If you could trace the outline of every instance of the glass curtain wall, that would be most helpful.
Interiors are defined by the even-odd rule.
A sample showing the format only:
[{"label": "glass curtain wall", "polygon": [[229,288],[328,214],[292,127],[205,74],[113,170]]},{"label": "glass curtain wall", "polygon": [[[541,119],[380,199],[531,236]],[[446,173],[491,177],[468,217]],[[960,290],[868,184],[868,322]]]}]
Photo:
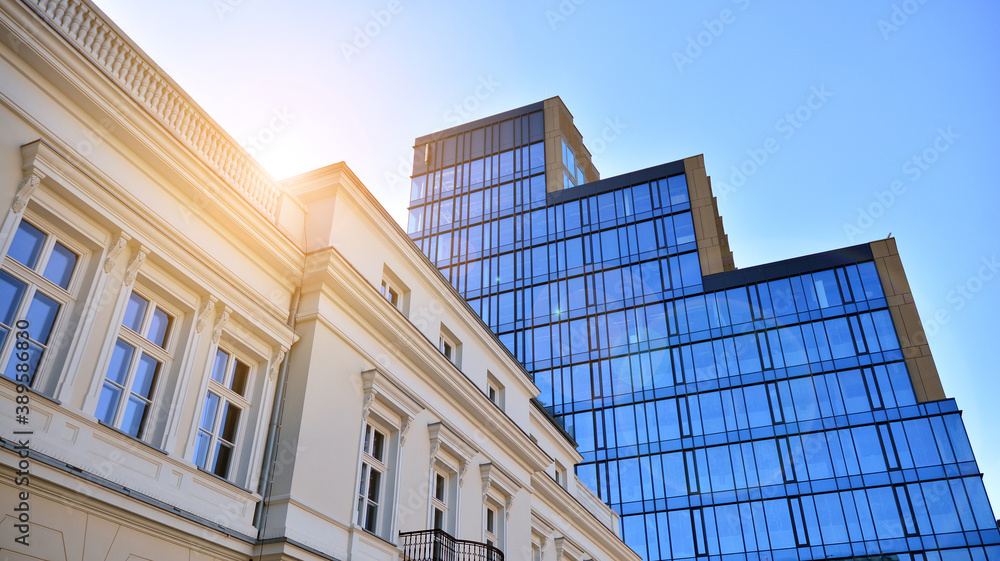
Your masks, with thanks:
[{"label": "glass curtain wall", "polygon": [[1000,535],[955,400],[917,404],[874,262],[864,261],[708,291],[703,288],[686,179],[680,166],[661,166],[662,173],[624,184],[608,180],[546,195],[541,110],[436,140],[427,173],[414,177],[408,229],[412,239],[531,373],[543,403],[576,439],[584,459],[577,476],[620,514],[624,541],[645,559],[690,559],[782,561],[880,556],[917,561],[1000,561]]}]

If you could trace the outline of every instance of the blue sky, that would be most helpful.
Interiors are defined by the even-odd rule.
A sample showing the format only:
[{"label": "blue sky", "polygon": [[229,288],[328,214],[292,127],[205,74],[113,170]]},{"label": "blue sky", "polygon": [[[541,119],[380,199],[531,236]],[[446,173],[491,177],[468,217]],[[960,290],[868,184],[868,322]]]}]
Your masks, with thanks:
[{"label": "blue sky", "polygon": [[934,0],[769,3],[751,0],[616,3],[597,0],[510,1],[499,3],[386,0],[327,2],[240,0],[96,0],[99,6],[278,179],[344,160],[398,221],[404,219],[413,138],[559,94],[569,108],[603,178],[703,153],[738,267],[743,267],[895,236],[947,395],[958,400],[995,511],[1000,514],[1000,379],[997,375],[1000,340],[1000,226],[994,164],[1000,137],[1000,4]]}]

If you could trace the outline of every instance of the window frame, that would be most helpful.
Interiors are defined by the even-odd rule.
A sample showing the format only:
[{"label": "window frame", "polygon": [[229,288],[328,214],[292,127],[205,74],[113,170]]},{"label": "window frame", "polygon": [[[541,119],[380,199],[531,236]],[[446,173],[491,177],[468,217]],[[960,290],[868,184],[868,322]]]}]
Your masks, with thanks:
[{"label": "window frame", "polygon": [[505,387],[492,373],[488,371],[487,374],[486,395],[488,399],[503,411],[505,411],[505,400],[506,394]]},{"label": "window frame", "polygon": [[457,337],[442,323],[440,330],[438,345],[438,349],[446,358],[457,367],[461,370],[461,343]]},{"label": "window frame", "polygon": [[[249,359],[246,355],[227,343],[221,343],[213,346],[207,370],[207,384],[199,413],[196,418],[194,443],[192,447],[192,460],[199,469],[230,481],[235,481],[239,474],[238,463],[244,442],[247,426],[252,420],[250,416],[254,405],[252,400],[256,378],[261,367],[259,362]],[[221,435],[225,412],[230,404],[239,407],[240,411],[232,441],[226,441]],[[225,476],[217,472],[219,440],[232,446],[229,461]],[[218,398],[211,431],[206,431],[202,425],[210,392]],[[247,369],[243,395],[232,389],[237,364],[244,364]],[[222,383],[213,377],[219,353],[228,354]],[[198,438],[204,432],[208,434],[207,450],[203,465],[198,459]]]},{"label": "window frame", "polygon": [[[157,407],[157,401],[161,397],[164,378],[168,376],[173,361],[176,357],[174,351],[179,339],[177,333],[181,328],[183,313],[165,298],[157,297],[157,291],[137,281],[124,292],[124,304],[118,315],[117,330],[111,333],[110,341],[111,349],[98,385],[98,397],[96,401],[94,415],[102,423],[144,442],[148,442],[150,419]],[[147,397],[136,394],[148,406],[135,435],[121,427],[128,403],[134,393],[133,387],[141,359],[143,355],[152,357],[157,363],[157,368]],[[119,384],[109,379],[108,374],[113,366],[114,351],[120,341],[132,348],[123,383]],[[148,330],[156,310],[161,310],[168,316],[169,321],[162,347],[147,338]],[[104,389],[109,382],[121,390],[110,423],[99,417]],[[134,294],[146,301],[146,307],[137,332],[124,324],[129,302]]]},{"label": "window frame", "polygon": [[[356,497],[355,522],[364,531],[380,536],[380,529],[385,523],[384,513],[389,512],[391,518],[391,510],[385,499],[386,489],[390,477],[393,471],[390,462],[392,439],[392,432],[388,431],[382,423],[370,418],[365,420],[361,442],[361,469],[359,475],[358,492]],[[382,458],[375,457],[367,444],[370,442],[374,448],[375,435],[382,435]],[[372,470],[379,473],[379,487],[376,492],[376,499],[372,501],[370,494],[371,477]],[[369,502],[375,502],[375,520],[369,520]],[[371,439],[367,438],[371,430]]]},{"label": "window frame", "polygon": [[[452,492],[451,491],[451,475],[436,467],[432,469],[432,481],[430,498],[431,506],[431,519],[428,525],[431,529],[439,529],[445,531],[452,531],[450,514],[452,510],[450,504]],[[437,497],[440,491],[441,496]],[[440,514],[440,524],[438,519]]]},{"label": "window frame", "polygon": [[[405,316],[409,315],[410,296],[411,292],[406,283],[390,269],[388,265],[383,265],[381,281],[377,286],[378,291],[388,302]],[[393,293],[397,294],[394,302],[390,295]]]},{"label": "window frame", "polygon": [[402,302],[402,295],[392,282],[385,278],[384,277],[381,283],[380,292],[385,299],[395,308],[400,309]]},{"label": "window frame", "polygon": [[[24,287],[20,301],[14,310],[10,327],[2,324],[4,329],[10,330],[4,340],[0,342],[0,377],[15,380],[4,375],[15,352],[17,321],[26,318],[35,296],[38,292],[60,305],[44,345],[32,337],[30,342],[42,349],[29,382],[24,385],[34,388],[41,387],[39,381],[47,363],[53,341],[62,333],[72,306],[78,302],[76,293],[80,289],[91,251],[62,228],[26,209],[13,225],[9,240],[0,259],[0,269],[18,282],[23,283]],[[31,268],[10,255],[14,239],[25,223],[46,236]],[[65,288],[45,276],[45,269],[49,262],[54,248],[57,242],[76,256],[76,261]],[[33,331],[29,325],[28,332]]]},{"label": "window frame", "polygon": [[[491,497],[484,502],[483,519],[483,543],[493,547],[502,552],[505,551],[504,543],[505,531],[505,514],[503,505],[496,501]],[[491,514],[494,528],[490,529]]]}]

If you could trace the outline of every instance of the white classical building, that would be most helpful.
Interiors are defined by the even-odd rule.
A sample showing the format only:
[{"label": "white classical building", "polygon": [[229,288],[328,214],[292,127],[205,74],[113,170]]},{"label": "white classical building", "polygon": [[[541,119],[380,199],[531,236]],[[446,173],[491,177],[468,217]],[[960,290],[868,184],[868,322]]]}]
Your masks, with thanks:
[{"label": "white classical building", "polygon": [[279,183],[272,178],[92,3],[84,0],[0,0],[0,469],[0,560],[274,560],[463,559],[638,560],[618,537],[618,517],[576,480],[572,466],[581,459],[573,442],[532,399],[539,393],[523,370],[344,164],[333,165]]}]

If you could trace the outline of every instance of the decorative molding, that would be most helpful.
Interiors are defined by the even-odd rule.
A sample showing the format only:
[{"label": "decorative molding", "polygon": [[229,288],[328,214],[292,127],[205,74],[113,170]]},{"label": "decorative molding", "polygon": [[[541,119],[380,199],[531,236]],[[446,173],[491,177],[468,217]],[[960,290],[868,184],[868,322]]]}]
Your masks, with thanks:
[{"label": "decorative molding", "polygon": [[221,338],[221,334],[227,323],[232,312],[232,309],[228,306],[224,306],[222,313],[218,317],[212,335],[212,343],[218,344]]},{"label": "decorative molding", "polygon": [[545,550],[547,546],[549,539],[548,535],[543,535],[540,540],[539,549],[540,555],[540,559],[544,560],[545,556]]},{"label": "decorative molding", "polygon": [[462,487],[464,483],[464,476],[467,471],[470,464],[468,460],[463,459],[460,465],[458,476],[459,476],[458,483],[459,487]]},{"label": "decorative molding", "polygon": [[104,274],[109,274],[113,271],[117,259],[132,238],[127,232],[121,231],[108,252],[108,254],[103,266]]},{"label": "decorative molding", "polygon": [[177,89],[132,47],[128,39],[118,35],[103,17],[81,0],[24,0],[44,19],[123,89],[140,106],[162,125],[245,199],[273,222],[282,188],[224,132],[202,115],[184,93]]},{"label": "decorative molding", "polygon": [[405,446],[406,436],[407,433],[411,427],[413,419],[411,416],[406,416],[403,420],[400,430],[400,447]]},{"label": "decorative molding", "polygon": [[[388,421],[394,414],[398,420],[391,423],[399,422],[401,431],[405,437],[404,425],[409,418],[412,425],[413,419],[424,407],[396,385],[386,374],[377,369],[369,369],[360,373],[362,383],[360,389],[363,395],[363,404],[362,416],[367,419],[377,397],[379,415],[388,415]],[[355,391],[360,388],[355,387]]]},{"label": "decorative molding", "polygon": [[364,392],[363,402],[362,417],[366,421],[371,411],[371,406],[375,398],[375,393],[374,389],[372,389]]},{"label": "decorative molding", "polygon": [[509,514],[513,499],[518,490],[523,488],[500,468],[492,463],[484,463],[480,465],[480,470],[483,486],[483,501],[485,503],[491,491],[499,495],[498,499],[504,503],[505,513]]},{"label": "decorative molding", "polygon": [[213,311],[218,300],[215,296],[209,295],[208,300],[204,305],[198,316],[196,324],[196,332],[200,333],[207,323],[207,319]]},{"label": "decorative molding", "polygon": [[146,259],[150,251],[149,249],[142,245],[140,245],[136,250],[127,266],[125,275],[123,279],[123,284],[126,286],[131,286],[135,281],[139,271]]},{"label": "decorative molding", "polygon": [[271,381],[274,381],[277,375],[279,368],[286,356],[288,349],[287,347],[281,346],[277,352],[272,362],[272,365],[269,371],[269,377]]},{"label": "decorative molding", "polygon": [[436,440],[432,440],[430,443],[430,447],[429,460],[430,467],[433,467],[437,460],[437,454],[441,446],[440,442]]},{"label": "decorative molding", "polygon": [[11,209],[14,214],[20,214],[26,207],[28,201],[37,187],[45,176],[42,172],[33,169],[30,174],[22,178],[18,185],[14,199],[11,205]]},{"label": "decorative molding", "polygon": [[506,501],[504,505],[504,512],[505,520],[509,520],[514,498],[513,496],[509,496]]},{"label": "decorative molding", "polygon": [[368,370],[361,373],[362,381],[363,397],[362,406],[363,404],[362,417],[366,421],[371,411],[371,407],[377,394],[377,390],[374,386],[375,382],[375,378],[378,371],[373,369],[374,370]]}]

